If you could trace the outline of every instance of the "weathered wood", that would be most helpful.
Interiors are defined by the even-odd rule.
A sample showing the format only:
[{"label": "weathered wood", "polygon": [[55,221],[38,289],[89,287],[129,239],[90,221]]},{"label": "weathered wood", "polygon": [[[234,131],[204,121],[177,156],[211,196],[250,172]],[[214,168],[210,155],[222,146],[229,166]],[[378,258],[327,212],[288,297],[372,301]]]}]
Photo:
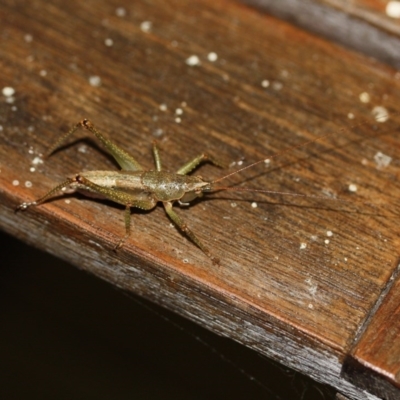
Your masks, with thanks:
[{"label": "weathered wood", "polygon": [[386,11],[387,1],[373,0],[282,0],[278,1],[272,0],[239,0],[244,3],[255,7],[285,20],[290,21],[300,27],[351,48],[381,60],[398,68],[400,64],[400,23],[398,19],[390,16]]},{"label": "weathered wood", "polygon": [[344,368],[346,376],[353,382],[371,392],[385,399],[392,400],[399,399],[400,377],[400,347],[396,344],[400,343],[400,267],[398,267],[389,283],[388,292],[378,310],[371,318],[366,328],[357,344],[346,361]]},{"label": "weathered wood", "polygon": [[[185,316],[222,335],[228,336],[317,380],[332,385],[352,399],[375,398],[340,376],[343,361],[360,329],[379,298],[396,266],[400,241],[396,221],[400,194],[398,150],[400,142],[397,132],[400,92],[394,78],[396,71],[314,37],[280,21],[231,2],[186,2],[177,0],[115,3],[97,1],[56,3],[37,1],[33,8],[5,0],[0,1],[2,40],[0,59],[3,85],[15,88],[14,102],[2,98],[0,116],[1,131],[0,218],[1,228],[118,286],[139,294]],[[12,212],[17,204],[37,198],[66,177],[85,169],[115,169],[114,163],[91,142],[80,142],[59,151],[43,164],[33,163],[65,130],[85,116],[145,165],[152,167],[151,142],[156,136],[161,144],[163,165],[175,169],[204,149],[227,161],[250,163],[330,132],[333,136],[272,159],[269,167],[263,165],[225,181],[250,187],[326,196],[337,196],[352,203],[323,200],[227,192],[214,195],[189,208],[176,210],[222,262],[218,268],[197,248],[171,226],[161,207],[150,213],[133,212],[133,236],[116,255],[112,249],[124,232],[122,208],[74,196],[56,200],[16,215]],[[370,110],[383,105],[391,112],[389,120],[375,129]],[[379,169],[374,159],[378,152],[392,157],[392,163]],[[204,166],[200,174],[214,178],[225,173],[211,166]],[[191,55],[197,55],[202,63],[192,67],[185,62]],[[89,83],[90,76],[101,77],[99,88]],[[365,91],[371,100],[364,104],[358,97]],[[120,18],[115,11],[122,5],[127,14]],[[211,51],[218,55],[216,62],[207,59]],[[143,21],[152,21],[151,30],[144,29]],[[351,184],[358,186],[357,192],[348,191]],[[112,46],[105,45],[105,39],[112,39]],[[353,127],[366,119],[370,122]],[[83,132],[76,139],[88,136]]]}]

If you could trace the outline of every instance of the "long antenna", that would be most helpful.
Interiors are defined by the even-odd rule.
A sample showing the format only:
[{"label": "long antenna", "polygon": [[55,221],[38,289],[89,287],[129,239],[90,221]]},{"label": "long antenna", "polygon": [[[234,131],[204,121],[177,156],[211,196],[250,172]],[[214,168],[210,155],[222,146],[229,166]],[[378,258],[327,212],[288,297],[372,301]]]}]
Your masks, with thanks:
[{"label": "long antenna", "polygon": [[[278,157],[283,155],[294,150],[301,148],[310,144],[321,140],[336,133],[342,132],[346,130],[353,130],[358,127],[371,122],[365,120],[364,121],[349,128],[342,128],[337,131],[328,133],[313,139],[307,141],[296,146],[290,147],[283,151],[270,156],[258,161],[239,169],[219,178],[218,178],[211,182],[211,184],[221,181],[231,176],[253,167],[259,164],[268,162],[270,159]],[[380,122],[379,119],[376,119],[376,122]]]},{"label": "long antenna", "polygon": [[[209,191],[211,192],[216,191],[232,191],[253,192],[262,193],[266,194],[281,195],[297,197],[311,198],[315,199],[324,200],[330,200],[344,203],[348,203],[354,205],[354,201],[352,201],[324,196],[314,195],[310,195],[292,192],[287,192],[267,190],[262,189],[242,188],[219,186],[215,187],[211,187]],[[370,204],[365,202],[364,202],[361,204]]]}]

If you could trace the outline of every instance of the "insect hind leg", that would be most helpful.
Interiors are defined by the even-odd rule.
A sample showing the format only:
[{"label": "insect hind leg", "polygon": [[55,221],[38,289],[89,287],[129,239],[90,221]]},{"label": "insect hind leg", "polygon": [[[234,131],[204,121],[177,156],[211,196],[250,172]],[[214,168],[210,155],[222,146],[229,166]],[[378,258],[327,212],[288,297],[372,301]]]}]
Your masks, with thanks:
[{"label": "insect hind leg", "polygon": [[47,152],[45,157],[48,157],[78,129],[83,128],[89,131],[96,136],[108,151],[113,157],[122,169],[132,171],[136,171],[143,170],[143,168],[135,159],[96,129],[91,121],[83,119],[70,129],[66,134],[62,135],[59,139]]},{"label": "insect hind leg", "polygon": [[66,188],[71,184],[76,182],[76,178],[68,178],[68,179],[58,185],[52,189],[43,196],[37,200],[32,202],[25,202],[21,204],[17,207],[15,211],[23,211],[32,206],[36,206],[41,204],[59,192]]}]

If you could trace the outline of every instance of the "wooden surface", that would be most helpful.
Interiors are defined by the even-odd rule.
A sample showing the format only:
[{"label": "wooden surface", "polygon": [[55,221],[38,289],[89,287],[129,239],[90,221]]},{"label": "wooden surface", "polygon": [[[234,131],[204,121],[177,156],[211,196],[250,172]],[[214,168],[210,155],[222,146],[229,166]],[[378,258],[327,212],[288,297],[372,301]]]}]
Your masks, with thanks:
[{"label": "wooden surface", "polygon": [[282,0],[278,1],[272,0],[239,0],[242,2],[256,7],[261,10],[293,23],[302,28],[339,43],[349,48],[356,50],[399,68],[400,64],[400,43],[399,39],[400,29],[400,24],[397,18],[392,17],[393,13],[387,10],[388,0]]},{"label": "wooden surface", "polygon": [[[382,303],[399,259],[398,213],[399,183],[398,137],[400,93],[395,70],[313,36],[283,22],[234,2],[146,1],[131,6],[129,2],[36,2],[28,8],[21,2],[0,1],[1,33],[0,61],[3,85],[15,88],[14,101],[2,97],[0,105],[1,145],[0,202],[0,221],[2,229],[38,247],[56,255],[124,289],[138,293],[222,335],[228,336],[321,382],[327,383],[353,399],[376,398],[341,374],[343,362],[370,321],[377,304]],[[222,262],[218,268],[195,246],[172,227],[161,207],[149,213],[133,212],[133,236],[116,255],[112,249],[124,232],[122,208],[76,196],[62,198],[16,215],[12,210],[21,202],[34,200],[66,177],[83,170],[115,169],[114,163],[90,140],[75,142],[88,135],[81,131],[71,143],[40,165],[34,162],[61,134],[83,117],[88,118],[147,167],[152,168],[151,143],[155,137],[161,144],[163,165],[174,170],[203,150],[226,161],[251,163],[331,132],[329,137],[272,159],[270,166],[261,165],[225,182],[248,187],[328,197],[322,200],[228,192],[214,195],[192,206],[176,210]],[[391,116],[386,123],[376,124],[370,112],[377,106],[385,106]],[[213,179],[226,173],[206,164],[200,174]],[[374,158],[378,152],[393,158],[388,167],[378,167]],[[184,61],[196,54],[202,64],[191,67]],[[89,84],[92,76],[101,77],[100,87]],[[116,8],[125,6],[126,16],[116,16]],[[370,102],[360,102],[360,93],[368,93]],[[150,31],[143,29],[143,21],[152,21]],[[216,62],[207,59],[211,51],[218,55]],[[327,198],[338,197],[350,203],[338,202]],[[349,190],[351,184],[358,186],[356,193]],[[392,345],[398,351],[399,341]]]}]

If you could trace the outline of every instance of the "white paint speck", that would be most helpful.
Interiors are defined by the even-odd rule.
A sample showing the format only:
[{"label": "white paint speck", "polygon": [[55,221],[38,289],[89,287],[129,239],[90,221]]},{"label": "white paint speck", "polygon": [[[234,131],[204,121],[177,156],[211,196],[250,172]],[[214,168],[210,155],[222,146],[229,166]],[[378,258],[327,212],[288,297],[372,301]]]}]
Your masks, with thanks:
[{"label": "white paint speck", "polygon": [[44,161],[43,160],[41,157],[36,157],[32,160],[32,164],[35,165],[43,164]]},{"label": "white paint speck", "polygon": [[329,230],[326,232],[326,234],[328,237],[332,237],[333,236],[333,232]]},{"label": "white paint speck", "polygon": [[255,202],[252,202],[251,205],[252,208],[257,208],[258,206],[259,205]]},{"label": "white paint speck", "polygon": [[303,243],[300,244],[300,250],[306,249],[307,248],[307,244],[303,242]]},{"label": "white paint speck", "polygon": [[66,199],[63,201],[67,204],[70,204],[71,202],[71,200],[70,199]]},{"label": "white paint speck", "polygon": [[381,123],[386,122],[389,118],[389,113],[387,109],[385,107],[381,106],[377,106],[373,108],[372,113],[376,121]]},{"label": "white paint speck", "polygon": [[97,87],[101,86],[101,78],[99,76],[95,75],[89,77],[89,84],[92,86]]},{"label": "white paint speck", "polygon": [[89,240],[89,243],[93,244],[98,247],[101,248],[102,248],[101,244],[98,243],[92,240]]},{"label": "white paint speck", "polygon": [[189,261],[188,259],[183,259],[183,261],[182,259],[183,263],[187,264]]},{"label": "white paint speck", "polygon": [[288,78],[289,74],[290,73],[286,70],[282,70],[280,73],[281,77],[286,78]]},{"label": "white paint speck", "polygon": [[359,95],[359,98],[362,103],[366,103],[370,102],[370,97],[369,93],[365,92],[364,92]]},{"label": "white paint speck", "polygon": [[36,168],[34,167],[30,167],[30,172],[35,172],[36,170]]},{"label": "white paint speck", "polygon": [[78,148],[78,152],[82,153],[86,153],[87,151],[87,146],[85,145],[80,145]]},{"label": "white paint speck", "polygon": [[166,110],[167,112],[167,105],[163,103],[164,104],[160,104],[159,108],[160,110],[165,112]]},{"label": "white paint speck", "polygon": [[348,189],[350,192],[356,192],[358,188],[357,189],[357,185],[353,184],[349,184]]},{"label": "white paint speck", "polygon": [[312,278],[307,278],[305,281],[308,287],[309,294],[310,293],[314,297],[317,292],[318,288],[318,284],[315,283]]},{"label": "white paint speck", "polygon": [[32,182],[30,181],[25,181],[25,187],[30,188],[32,187]]},{"label": "white paint speck", "polygon": [[18,186],[20,182],[17,180],[13,180],[12,185],[14,186]]},{"label": "white paint speck", "polygon": [[45,70],[40,70],[39,75],[43,77],[47,76],[47,71]]},{"label": "white paint speck", "polygon": [[239,166],[243,165],[243,160],[241,160],[237,162],[238,167]]},{"label": "white paint speck", "polygon": [[4,87],[2,90],[2,94],[6,97],[10,97],[14,95],[15,93],[15,89],[11,87]]},{"label": "white paint speck", "polygon": [[271,160],[269,159],[264,159],[264,162],[265,166],[269,167],[271,162]]},{"label": "white paint speck", "polygon": [[176,123],[181,123],[181,118],[180,117],[176,117],[175,120]]},{"label": "white paint speck", "polygon": [[24,37],[25,42],[29,43],[33,41],[33,36],[30,34],[25,34]]},{"label": "white paint speck", "polygon": [[261,82],[261,86],[264,88],[266,88],[270,86],[270,81],[268,80],[264,80]]},{"label": "white paint speck", "polygon": [[213,62],[215,62],[218,58],[218,57],[217,53],[213,52],[210,52],[207,56],[208,61]]},{"label": "white paint speck", "polygon": [[374,157],[374,159],[378,168],[384,168],[388,166],[392,160],[392,158],[380,152],[377,152]]},{"label": "white paint speck", "polygon": [[118,17],[122,17],[126,16],[126,9],[122,7],[118,7],[115,11],[115,12]]},{"label": "white paint speck", "polygon": [[151,30],[152,26],[152,22],[150,21],[143,21],[140,25],[140,29],[144,32],[149,32]]},{"label": "white paint speck", "polygon": [[330,242],[330,240],[329,239],[325,239],[324,243],[327,244],[331,243]]},{"label": "white paint speck", "polygon": [[164,134],[164,130],[161,128],[158,128],[154,129],[152,133],[154,137],[160,138],[158,137],[160,137]]},{"label": "white paint speck", "polygon": [[400,1],[389,1],[386,6],[386,15],[392,18],[400,18]]},{"label": "white paint speck", "polygon": [[344,257],[344,261],[347,262],[348,260],[348,258],[346,257]]},{"label": "white paint speck", "polygon": [[183,110],[180,108],[178,108],[175,110],[175,114],[178,115],[182,115],[183,114]]},{"label": "white paint speck", "polygon": [[312,303],[309,303],[308,306],[309,309],[313,309],[314,307]]},{"label": "white paint speck", "polygon": [[238,205],[234,202],[233,202],[230,204],[232,208],[238,207],[236,206]]},{"label": "white paint speck", "polygon": [[108,47],[109,47],[113,46],[114,42],[113,39],[109,38],[107,38],[104,40],[104,44]]},{"label": "white paint speck", "polygon": [[197,66],[201,64],[199,57],[197,55],[193,55],[189,57],[185,61],[187,65],[192,66]]},{"label": "white paint speck", "polygon": [[347,114],[348,119],[352,119],[351,120],[355,118],[354,114],[350,112]]}]

